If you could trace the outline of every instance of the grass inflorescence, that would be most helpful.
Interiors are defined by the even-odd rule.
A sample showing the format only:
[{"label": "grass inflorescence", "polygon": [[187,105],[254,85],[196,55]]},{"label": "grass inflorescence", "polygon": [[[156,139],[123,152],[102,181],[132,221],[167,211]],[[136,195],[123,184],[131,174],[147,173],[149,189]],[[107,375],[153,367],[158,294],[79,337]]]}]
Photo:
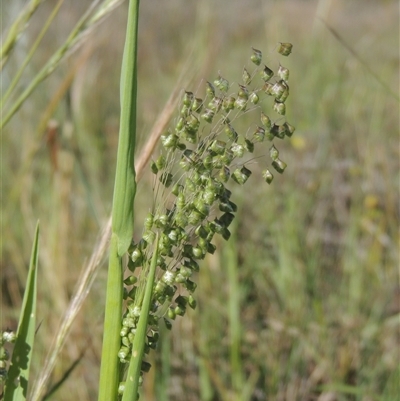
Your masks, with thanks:
[{"label": "grass inflorescence", "polygon": [[[236,216],[237,206],[232,199],[231,182],[243,186],[252,174],[251,166],[255,149],[260,146],[270,156],[270,167],[266,159],[262,176],[269,185],[273,179],[273,172],[283,173],[287,164],[281,159],[273,140],[292,136],[295,128],[285,120],[285,102],[289,95],[289,70],[280,64],[276,73],[262,62],[262,51],[253,48],[251,56],[251,66],[243,69],[241,83],[232,84],[220,74],[213,82],[206,82],[204,96],[200,97],[189,91],[185,91],[182,96],[179,114],[174,126],[161,136],[162,153],[150,163],[151,169],[155,177],[153,205],[145,220],[142,238],[130,245],[128,265],[129,274],[125,279],[124,296],[127,306],[122,322],[121,337],[121,348],[118,355],[122,364],[129,361],[141,312],[148,267],[156,252],[158,274],[153,289],[148,325],[146,353],[157,345],[159,337],[159,321],[163,320],[168,330],[177,316],[183,316],[188,308],[196,308],[194,273],[199,271],[199,262],[216,251],[216,246],[212,241],[216,234],[227,240],[232,236],[229,227]],[[253,113],[254,121],[244,133],[235,126],[240,117],[249,112]],[[290,55],[292,44],[280,43],[278,50],[284,56]],[[148,363],[143,363],[142,370],[146,372],[149,368]],[[142,268],[141,274],[136,274],[137,268]],[[153,246],[158,237],[157,250]]]}]

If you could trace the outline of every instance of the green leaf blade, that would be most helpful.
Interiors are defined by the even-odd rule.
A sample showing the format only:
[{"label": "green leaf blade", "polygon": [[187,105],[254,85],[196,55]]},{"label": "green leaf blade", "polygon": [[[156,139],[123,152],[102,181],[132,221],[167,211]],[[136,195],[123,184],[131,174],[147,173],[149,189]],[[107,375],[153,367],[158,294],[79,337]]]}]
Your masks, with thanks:
[{"label": "green leaf blade", "polygon": [[6,401],[26,400],[29,380],[29,376],[33,350],[36,324],[37,281],[38,254],[39,250],[39,224],[37,224],[32,248],[26,289],[24,295],[17,335],[6,384],[4,399]]}]

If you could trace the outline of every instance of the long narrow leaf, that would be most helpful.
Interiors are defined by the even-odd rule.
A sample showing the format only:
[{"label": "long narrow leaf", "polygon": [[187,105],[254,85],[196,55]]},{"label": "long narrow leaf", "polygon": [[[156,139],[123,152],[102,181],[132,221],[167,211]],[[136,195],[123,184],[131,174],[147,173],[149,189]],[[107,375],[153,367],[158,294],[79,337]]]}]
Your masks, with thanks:
[{"label": "long narrow leaf", "polygon": [[39,235],[39,224],[37,224],[35,234],[34,241],[32,249],[26,288],[23,301],[17,335],[8,376],[6,383],[6,387],[4,401],[20,401],[27,399],[27,391],[29,380],[29,375],[33,349],[35,332],[36,318],[37,284],[38,247]]},{"label": "long narrow leaf", "polygon": [[109,262],[106,299],[103,340],[100,375],[98,401],[112,401],[117,399],[117,391],[119,383],[119,368],[118,353],[121,341],[120,334],[122,311],[123,288],[122,281],[122,260],[117,253],[117,237],[113,233],[111,239]]},{"label": "long narrow leaf", "polygon": [[99,401],[116,401],[119,382],[119,366],[118,353],[120,345],[120,329],[121,325],[123,292],[122,279],[122,258],[127,251],[132,240],[134,216],[134,199],[136,191],[136,181],[134,163],[135,140],[136,132],[137,65],[136,67],[139,0],[130,0],[126,36],[121,75],[120,90],[121,112],[116,174],[114,192],[112,215],[112,233],[107,286],[105,318],[99,391]]},{"label": "long narrow leaf", "polygon": [[118,237],[118,255],[122,257],[127,250],[132,239],[134,211],[133,204],[136,189],[134,161],[136,123],[137,69],[136,61],[137,57],[137,43],[139,0],[131,0],[129,6],[129,10],[125,45],[124,50],[121,74],[120,90],[121,112],[116,176],[115,181],[113,206],[112,217],[112,230]]}]

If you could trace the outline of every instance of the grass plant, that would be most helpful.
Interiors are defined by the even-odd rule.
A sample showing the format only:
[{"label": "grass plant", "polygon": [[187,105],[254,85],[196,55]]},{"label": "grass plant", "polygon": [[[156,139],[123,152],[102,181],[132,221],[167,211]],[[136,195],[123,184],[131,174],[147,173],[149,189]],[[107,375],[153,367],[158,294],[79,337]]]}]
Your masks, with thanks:
[{"label": "grass plant", "polygon": [[[154,131],[154,139],[165,132],[179,95],[162,110],[180,68],[184,46],[199,34],[205,41],[210,34],[214,40],[198,47],[207,63],[200,77],[218,77],[219,67],[225,77],[239,77],[249,44],[261,49],[273,48],[278,40],[293,40],[297,56],[284,59],[292,74],[290,82],[296,96],[288,98],[288,118],[296,123],[296,134],[279,145],[280,154],[290,165],[273,186],[250,185],[262,177],[261,159],[242,161],[252,172],[245,195],[238,184],[230,189],[239,207],[228,244],[215,235],[216,252],[200,261],[195,310],[188,309],[183,319],[175,319],[171,333],[161,324],[157,352],[147,354],[146,361],[153,365],[140,391],[142,400],[211,400],[215,399],[290,400],[391,400],[397,397],[399,308],[398,297],[398,103],[395,92],[398,85],[398,69],[395,2],[367,3],[361,8],[354,2],[294,2],[289,0],[269,5],[250,2],[233,1],[228,10],[220,3],[206,1],[179,7],[177,2],[157,4],[158,15],[152,1],[142,2],[141,29],[145,45],[139,48],[139,98],[137,118],[137,180],[142,177],[135,206],[136,218],[131,253],[142,237],[141,225],[151,208],[154,184],[167,195],[174,185],[165,189],[157,176],[142,169],[153,150],[144,150],[145,132]],[[72,141],[65,141],[63,124],[59,127],[58,155],[73,143],[71,156],[75,163],[70,173],[71,195],[58,210],[54,194],[60,187],[58,171],[49,159],[45,130],[35,131],[49,96],[57,90],[65,64],[40,83],[41,91],[32,91],[17,113],[2,128],[2,194],[13,193],[2,198],[2,277],[2,328],[17,326],[36,220],[41,219],[38,321],[30,378],[38,378],[31,399],[40,400],[61,382],[53,396],[57,400],[97,399],[105,289],[104,254],[107,250],[111,227],[108,217],[116,163],[115,120],[117,99],[115,87],[117,38],[112,38],[112,47],[102,33],[116,32],[127,12],[117,12],[90,36],[81,36],[79,43],[102,43],[83,58],[53,112],[58,121],[64,121],[71,100]],[[18,34],[3,66],[4,77],[24,63],[16,60],[27,36]],[[14,103],[42,61],[32,57],[7,105]],[[233,121],[238,132],[246,133],[256,110]],[[36,13],[27,15],[31,24],[22,23],[23,32],[32,32],[41,17],[42,1]],[[158,197],[162,208],[171,210],[176,198],[171,194],[166,198]],[[96,241],[100,221],[106,222],[104,234]],[[149,129],[161,114],[163,128]],[[147,245],[147,262],[151,261],[154,243]],[[200,97],[204,83],[192,91]],[[182,150],[176,149],[175,161],[179,162]],[[163,33],[162,38],[151,27],[156,25]],[[57,236],[62,225],[68,235]],[[43,44],[49,48],[49,37],[43,36]],[[178,89],[194,87],[180,82]],[[163,271],[157,271],[155,280],[160,281]],[[319,12],[326,25],[314,17]],[[263,57],[274,60],[273,51]],[[184,287],[178,295],[189,296]],[[44,360],[51,343],[49,359]],[[86,174],[85,184],[79,171]],[[76,56],[68,52],[68,61]]]}]

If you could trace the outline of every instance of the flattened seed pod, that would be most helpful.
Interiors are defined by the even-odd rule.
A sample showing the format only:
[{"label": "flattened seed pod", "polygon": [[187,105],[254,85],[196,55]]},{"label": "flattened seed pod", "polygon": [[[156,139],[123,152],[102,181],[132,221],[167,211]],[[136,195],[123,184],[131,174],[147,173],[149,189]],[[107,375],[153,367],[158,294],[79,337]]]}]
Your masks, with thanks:
[{"label": "flattened seed pod", "polygon": [[131,260],[134,262],[141,260],[142,260],[143,255],[141,250],[138,248],[135,248],[131,254]]},{"label": "flattened seed pod", "polygon": [[192,270],[182,265],[181,266],[179,270],[179,273],[184,277],[187,279],[187,278],[191,277],[192,273]]},{"label": "flattened seed pod", "polygon": [[165,327],[169,330],[173,329],[172,328],[172,324],[168,319],[164,318],[163,320],[164,320]]},{"label": "flattened seed pod", "polygon": [[[121,395],[119,396],[123,395],[123,394],[125,390],[126,382],[120,382],[118,388],[118,395]],[[121,361],[122,363],[122,358]]]},{"label": "flattened seed pod", "polygon": [[200,98],[195,98],[193,101],[192,106],[192,110],[198,113],[200,112],[203,106],[203,100]]},{"label": "flattened seed pod", "polygon": [[253,52],[250,58],[252,62],[258,66],[261,64],[262,58],[262,53],[261,51],[254,48],[252,48]]},{"label": "flattened seed pod", "polygon": [[223,154],[227,145],[226,142],[219,140],[214,140],[211,144],[209,148],[211,151],[216,153],[217,154]]},{"label": "flattened seed pod", "polygon": [[221,180],[223,182],[227,182],[229,179],[230,175],[230,171],[228,167],[224,166],[223,166],[221,170],[219,171],[218,176]]},{"label": "flattened seed pod", "polygon": [[248,100],[244,98],[238,97],[235,101],[235,106],[237,109],[241,111],[245,111],[246,109]]},{"label": "flattened seed pod", "polygon": [[244,145],[247,151],[250,151],[248,152],[253,153],[254,149],[254,143],[247,139],[245,139],[245,145]]},{"label": "flattened seed pod", "polygon": [[231,201],[229,200],[225,201],[221,201],[219,205],[219,209],[224,212],[229,212],[233,213],[237,211],[237,205]]},{"label": "flattened seed pod", "polygon": [[252,138],[254,142],[263,142],[265,137],[265,132],[264,128],[258,126],[253,134],[253,136]]},{"label": "flattened seed pod", "polygon": [[121,337],[125,337],[128,333],[129,332],[129,328],[127,326],[123,326],[121,329],[120,334]]},{"label": "flattened seed pod", "polygon": [[210,155],[206,155],[203,160],[203,164],[204,168],[208,170],[213,168],[213,157]]},{"label": "flattened seed pod", "polygon": [[179,284],[183,283],[187,280],[186,279],[179,271],[175,279],[175,282]]},{"label": "flattened seed pod", "polygon": [[234,158],[234,154],[233,154],[232,150],[226,148],[221,156],[221,160],[224,165],[230,165]]},{"label": "flattened seed pod", "polygon": [[183,170],[187,171],[194,167],[195,165],[194,159],[195,155],[193,151],[189,149],[187,149],[183,152],[181,162],[180,160],[179,164]]},{"label": "flattened seed pod", "polygon": [[219,219],[218,219],[221,224],[226,227],[230,227],[229,226],[232,222],[234,218],[235,217],[233,213],[227,212],[220,216]]},{"label": "flattened seed pod", "polygon": [[200,121],[197,118],[197,117],[192,114],[191,114],[187,117],[186,124],[186,128],[190,130],[190,131],[197,132],[200,125]]},{"label": "flattened seed pod", "polygon": [[194,96],[192,92],[185,91],[185,94],[184,94],[182,103],[186,106],[188,107],[191,106]]},{"label": "flattened seed pod", "polygon": [[209,123],[211,123],[214,117],[215,113],[213,110],[207,109],[206,109],[204,113],[201,115],[202,119]]},{"label": "flattened seed pod", "polygon": [[284,126],[286,130],[285,131],[285,135],[289,137],[291,137],[293,134],[295,130],[295,127],[286,122],[282,125]]},{"label": "flattened seed pod", "polygon": [[176,316],[176,314],[174,308],[170,307],[167,312],[168,319],[169,318],[173,320],[175,320]]},{"label": "flattened seed pod", "polygon": [[279,152],[277,148],[273,145],[272,146],[270,149],[270,156],[272,160],[277,160],[279,156]]},{"label": "flattened seed pod", "polygon": [[267,82],[263,87],[264,88],[262,88],[265,93],[270,96],[273,96],[272,89],[274,85],[271,83]]},{"label": "flattened seed pod", "polygon": [[171,229],[168,233],[167,235],[170,240],[171,240],[172,244],[176,245],[179,239],[179,234],[177,230]]},{"label": "flattened seed pod", "polygon": [[189,268],[194,271],[197,272],[199,271],[199,265],[196,261],[191,258],[184,260],[184,266]]},{"label": "flattened seed pod", "polygon": [[271,89],[271,92],[273,96],[275,96],[276,99],[280,99],[280,98],[284,93],[287,88],[287,84],[286,86],[283,80],[279,81],[280,82],[275,83]]},{"label": "flattened seed pod", "polygon": [[154,223],[157,228],[164,228],[169,224],[170,218],[167,214],[163,214],[155,216]]},{"label": "flattened seed pod", "polygon": [[154,221],[154,215],[151,213],[150,213],[146,216],[145,220],[144,225],[147,230],[150,230],[152,228]]},{"label": "flattened seed pod", "polygon": [[217,113],[218,113],[221,108],[223,101],[222,99],[218,97],[214,97],[208,104],[207,108]]},{"label": "flattened seed pod", "polygon": [[205,252],[199,247],[192,247],[192,253],[195,258],[199,259],[203,259],[205,255]]},{"label": "flattened seed pod", "polygon": [[175,196],[178,196],[179,193],[184,191],[183,190],[184,188],[182,184],[175,183],[173,187],[172,192]]},{"label": "flattened seed pod", "polygon": [[183,192],[180,192],[177,197],[176,202],[176,207],[178,211],[180,211],[184,209],[186,205],[186,201],[185,196]]},{"label": "flattened seed pod", "polygon": [[128,286],[135,284],[137,282],[137,278],[138,277],[132,275],[128,276],[124,281],[124,284]]},{"label": "flattened seed pod", "polygon": [[178,212],[175,217],[175,221],[178,226],[182,228],[184,228],[187,226],[188,222],[188,218],[186,212]]},{"label": "flattened seed pod", "polygon": [[253,104],[258,104],[259,100],[259,96],[254,92],[252,92],[249,97],[250,102]]},{"label": "flattened seed pod", "polygon": [[272,166],[274,167],[277,172],[282,173],[284,173],[283,172],[287,166],[287,164],[281,160],[279,159],[277,159],[272,162]]},{"label": "flattened seed pod", "polygon": [[119,359],[124,362],[126,362],[128,357],[130,353],[130,349],[127,347],[126,346],[122,346],[119,351],[118,354]]},{"label": "flattened seed pod", "polygon": [[286,113],[286,108],[285,104],[277,101],[275,101],[273,107],[276,112],[281,115],[285,115]]},{"label": "flattened seed pod", "polygon": [[235,157],[243,157],[244,153],[244,146],[237,143],[233,143],[231,147],[231,150]]},{"label": "flattened seed pod", "polygon": [[194,205],[197,211],[201,213],[200,214],[204,216],[208,216],[210,208],[211,207],[207,204],[206,204],[202,198],[203,197],[197,197],[194,201]]},{"label": "flattened seed pod", "polygon": [[225,240],[229,240],[229,239],[231,235],[230,231],[225,227],[224,227],[220,234],[221,234],[221,235]]},{"label": "flattened seed pod", "polygon": [[238,97],[242,99],[248,100],[249,96],[249,92],[246,86],[239,84],[239,86]]},{"label": "flattened seed pod", "polygon": [[293,45],[290,43],[283,43],[281,42],[279,47],[278,50],[279,53],[285,56],[287,56],[291,53]]},{"label": "flattened seed pod", "polygon": [[272,128],[271,129],[271,134],[272,134],[277,137],[281,139],[282,139],[285,137],[285,133],[286,129],[283,125],[280,125],[274,124]]},{"label": "flattened seed pod", "polygon": [[251,171],[244,166],[240,169],[236,169],[232,175],[233,180],[237,183],[241,185],[242,185],[247,181],[251,174]]},{"label": "flattened seed pod", "polygon": [[176,315],[180,316],[184,316],[185,312],[186,312],[186,308],[183,307],[178,305],[178,306],[175,307],[174,311]]},{"label": "flattened seed pod", "polygon": [[278,70],[278,75],[282,80],[287,81],[288,81],[289,77],[289,69],[280,65],[279,69]]},{"label": "flattened seed pod", "polygon": [[278,102],[284,103],[287,99],[289,95],[289,87],[286,87],[285,91],[282,94],[279,98],[276,98],[276,100],[280,101]]},{"label": "flattened seed pod", "polygon": [[153,231],[149,230],[143,234],[143,238],[148,244],[152,244],[154,242],[156,235]]},{"label": "flattened seed pod", "polygon": [[168,188],[172,183],[173,181],[172,179],[173,177],[171,173],[163,173],[160,177],[160,181],[164,186]]},{"label": "flattened seed pod", "polygon": [[196,186],[195,182],[191,179],[190,178],[186,178],[184,187],[190,192],[195,192],[196,190]]},{"label": "flattened seed pod", "polygon": [[213,98],[215,95],[215,89],[213,85],[209,82],[207,80],[206,87],[206,91],[207,95],[208,95]]},{"label": "flattened seed pod", "polygon": [[206,229],[201,225],[199,225],[195,230],[196,237],[197,236],[201,238],[206,238],[208,233]]},{"label": "flattened seed pod", "polygon": [[234,109],[235,101],[236,100],[233,96],[229,96],[224,98],[222,103],[222,107],[225,112],[229,112],[230,110]]},{"label": "flattened seed pod", "polygon": [[187,117],[189,115],[191,108],[190,106],[183,105],[180,111],[180,116],[185,117]]},{"label": "flattened seed pod", "polygon": [[158,169],[158,170],[162,170],[164,168],[166,164],[166,160],[164,156],[162,155],[160,155],[156,161],[155,163]]},{"label": "flattened seed pod", "polygon": [[265,65],[263,70],[260,72],[261,74],[262,79],[266,82],[270,80],[273,77],[274,73],[269,67]]},{"label": "flattened seed pod", "polygon": [[249,72],[248,72],[246,68],[243,69],[242,77],[243,83],[246,85],[250,84],[251,80],[251,76]]},{"label": "flattened seed pod", "polygon": [[197,288],[197,284],[194,282],[190,280],[187,280],[185,284],[184,284],[186,288],[188,291],[193,293],[196,289]]},{"label": "flattened seed pod", "polygon": [[166,149],[175,148],[176,148],[179,142],[179,137],[175,134],[169,134],[167,135],[162,135],[161,138],[160,138],[163,145]]},{"label": "flattened seed pod", "polygon": [[187,141],[188,142],[193,144],[197,142],[197,131],[191,129],[186,126],[185,127],[180,133],[183,139]]},{"label": "flattened seed pod", "polygon": [[234,142],[237,140],[238,136],[237,132],[235,130],[231,125],[230,123],[227,123],[225,128],[224,131],[229,139]]},{"label": "flattened seed pod", "polygon": [[195,209],[194,209],[189,213],[188,218],[189,223],[193,225],[198,225],[196,224],[200,223],[203,218],[202,214],[198,211]]},{"label": "flattened seed pod", "polygon": [[261,113],[261,120],[262,124],[266,131],[269,131],[271,128],[271,121],[269,117],[262,112]]},{"label": "flattened seed pod", "polygon": [[184,123],[185,121],[183,117],[180,117],[175,127],[175,130],[179,132],[184,127]]},{"label": "flattened seed pod", "polygon": [[163,282],[168,286],[172,286],[175,280],[175,273],[171,271],[166,271],[162,277],[161,280]]},{"label": "flattened seed pod", "polygon": [[197,246],[203,250],[203,252],[207,252],[208,246],[209,243],[207,239],[203,238],[199,238],[198,241],[198,242]]},{"label": "flattened seed pod", "polygon": [[223,77],[219,76],[214,82],[214,85],[223,92],[226,92],[229,88],[229,82],[225,79]]},{"label": "flattened seed pod", "polygon": [[[207,253],[214,254],[216,249],[216,246],[213,244],[209,242],[208,241],[207,250],[206,249]],[[207,240],[210,241],[210,239]]]},{"label": "flattened seed pod", "polygon": [[188,303],[191,308],[194,309],[196,308],[197,304],[196,300],[194,299],[192,295],[189,295],[188,299]]},{"label": "flattened seed pod", "polygon": [[215,200],[216,196],[216,193],[214,188],[211,188],[207,187],[204,191],[202,195],[202,198],[204,202],[208,205],[212,205]]},{"label": "flattened seed pod", "polygon": [[156,163],[152,160],[150,164],[151,171],[155,174],[157,174],[159,170],[158,169]]}]

